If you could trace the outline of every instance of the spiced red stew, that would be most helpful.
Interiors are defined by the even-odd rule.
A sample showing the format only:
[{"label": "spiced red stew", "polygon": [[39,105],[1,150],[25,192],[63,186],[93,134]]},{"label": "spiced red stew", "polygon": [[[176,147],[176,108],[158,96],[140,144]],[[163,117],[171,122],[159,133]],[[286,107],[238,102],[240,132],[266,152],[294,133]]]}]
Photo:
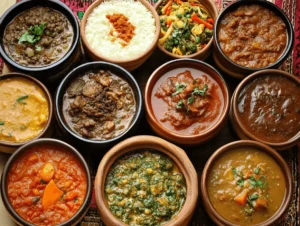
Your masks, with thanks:
[{"label": "spiced red stew", "polygon": [[12,206],[19,215],[27,221],[36,225],[56,225],[64,222],[71,218],[77,212],[84,202],[87,190],[87,178],[83,166],[73,154],[61,147],[53,145],[41,145],[36,147],[32,147],[16,160],[12,165],[8,174],[7,185],[7,192],[8,198]]},{"label": "spiced red stew", "polygon": [[269,75],[257,78],[243,88],[238,98],[238,116],[242,123],[249,132],[264,141],[277,143],[287,141],[292,138],[298,133],[300,132],[300,86],[295,82],[285,77],[276,75]]},{"label": "spiced red stew", "polygon": [[224,105],[224,98],[220,87],[216,81],[202,72],[192,68],[179,68],[171,71],[162,76],[154,86],[151,97],[151,103],[154,114],[158,121],[166,128],[177,133],[187,135],[195,135],[204,132],[213,126],[220,116]]},{"label": "spiced red stew", "polygon": [[272,11],[259,5],[243,5],[232,11],[226,14],[220,23],[218,33],[218,40],[224,54],[234,62],[242,66],[252,68],[258,68],[265,67],[276,62],[283,52],[286,46],[287,40],[287,33],[286,26],[282,19]]}]

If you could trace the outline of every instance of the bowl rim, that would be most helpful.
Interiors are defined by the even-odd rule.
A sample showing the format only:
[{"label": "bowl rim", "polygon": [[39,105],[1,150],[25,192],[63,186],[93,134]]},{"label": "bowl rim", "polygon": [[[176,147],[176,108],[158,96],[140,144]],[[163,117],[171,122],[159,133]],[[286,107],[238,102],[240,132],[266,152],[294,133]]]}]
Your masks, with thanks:
[{"label": "bowl rim", "polygon": [[99,59],[109,62],[117,64],[130,64],[130,63],[138,60],[145,57],[149,54],[152,49],[154,49],[157,44],[159,38],[160,32],[160,23],[159,18],[154,8],[148,1],[144,0],[133,0],[136,1],[141,2],[146,9],[151,13],[155,21],[155,25],[156,29],[155,37],[151,45],[143,52],[137,56],[134,57],[129,59],[122,60],[112,59],[98,52],[92,48],[87,39],[85,29],[88,18],[91,13],[94,9],[95,8],[104,2],[106,0],[97,0],[90,5],[84,14],[83,18],[82,18],[80,26],[80,34],[83,45],[87,48],[88,52],[90,52]]},{"label": "bowl rim", "polygon": [[[195,53],[188,55],[184,55],[182,56],[174,54],[170,52],[165,49],[158,43],[157,46],[162,52],[174,58],[178,59],[195,58],[199,55],[203,53],[211,47],[214,41],[214,35],[213,35],[205,47],[199,51]],[[219,14],[215,4],[212,1],[208,0],[202,0],[201,3],[205,2],[205,4],[203,5],[209,4],[212,9],[213,13],[215,15],[213,18],[215,22]],[[155,6],[156,13],[159,7],[165,0],[159,0],[155,5]],[[215,25],[213,28],[213,32],[214,30],[214,29]]]},{"label": "bowl rim", "polygon": [[3,204],[10,215],[15,221],[24,225],[34,226],[35,225],[29,222],[24,219],[15,211],[10,202],[7,195],[7,177],[12,164],[17,160],[19,156],[23,154],[29,149],[38,145],[49,144],[55,146],[59,146],[65,148],[69,152],[76,157],[79,162],[81,163],[86,174],[87,184],[86,194],[83,202],[81,206],[75,214],[71,218],[64,222],[58,225],[61,226],[66,226],[79,220],[82,214],[86,213],[86,209],[89,205],[91,200],[92,188],[92,182],[90,173],[88,165],[79,151],[72,146],[67,143],[57,139],[49,138],[42,138],[27,143],[19,148],[11,155],[6,164],[3,171],[1,178],[1,196],[3,200]]},{"label": "bowl rim", "polygon": [[53,103],[50,92],[44,84],[38,80],[32,77],[25,74],[20,73],[16,72],[11,72],[13,73],[4,74],[0,76],[0,81],[3,80],[15,78],[21,78],[28,81],[35,83],[37,86],[41,88],[47,98],[48,104],[48,119],[47,123],[42,131],[35,137],[29,140],[21,142],[15,143],[17,142],[0,141],[0,145],[2,145],[8,147],[18,147],[23,145],[29,142],[40,138],[46,133],[48,129],[51,125],[53,116]]},{"label": "bowl rim", "polygon": [[292,179],[292,175],[290,171],[288,166],[285,161],[280,155],[279,153],[270,147],[262,143],[256,141],[244,140],[239,140],[223,145],[212,154],[206,163],[202,172],[201,181],[201,194],[204,206],[206,211],[211,219],[218,225],[237,226],[237,225],[227,220],[219,214],[210,201],[206,185],[207,179],[211,168],[214,164],[215,160],[222,156],[225,152],[233,150],[242,147],[251,147],[259,150],[267,154],[275,160],[277,164],[281,169],[284,176],[287,188],[281,205],[275,213],[267,220],[255,225],[258,226],[266,226],[271,225],[279,220],[288,208],[291,202],[292,196],[293,184]]},{"label": "bowl rim", "polygon": [[[175,59],[167,62],[158,67],[150,76],[147,81],[145,88],[144,95],[146,112],[149,119],[157,128],[165,134],[167,134],[176,139],[183,139],[187,141],[193,139],[206,136],[214,132],[220,125],[224,123],[227,117],[229,110],[230,103],[228,87],[226,82],[220,73],[213,67],[207,63],[203,61],[198,60],[194,59],[185,58],[181,59]],[[166,72],[158,77],[157,74],[166,67],[173,64],[181,63],[182,62],[186,62],[188,66],[189,63],[196,64],[200,64],[209,69],[213,71],[220,80],[222,84],[216,81],[213,76],[209,75],[219,85],[222,90],[222,94],[224,98],[224,104],[222,112],[219,117],[217,121],[208,129],[201,133],[194,135],[186,135],[174,132],[166,128],[161,124],[159,123],[154,114],[150,109],[152,109],[151,99],[151,95],[154,85],[158,82],[156,81],[168,72]],[[150,84],[155,80],[152,85]],[[175,66],[172,70],[176,68]],[[197,68],[194,69],[198,70]]]},{"label": "bowl rim", "polygon": [[[249,73],[252,73],[257,71],[266,69],[279,67],[282,63],[289,55],[291,53],[294,42],[294,32],[293,27],[289,19],[285,13],[275,4],[271,2],[264,0],[253,0],[249,1],[241,0],[237,0],[222,10],[219,14],[215,22],[214,30],[213,34],[214,38],[214,44],[218,52],[222,57],[224,59],[231,65]],[[246,67],[238,64],[233,61],[223,53],[222,49],[218,40],[218,28],[221,21],[224,16],[229,12],[238,7],[242,5],[252,5],[254,4],[258,4],[263,7],[268,9],[273,12],[276,12],[276,15],[280,17],[286,26],[287,34],[287,40],[285,49],[277,60],[273,63],[265,67],[255,68]]]},{"label": "bowl rim", "polygon": [[183,149],[159,137],[147,135],[137,135],[129,138],[119,143],[110,149],[103,157],[99,165],[95,179],[95,197],[98,210],[103,219],[107,217],[111,221],[116,225],[124,226],[128,225],[121,221],[112,214],[108,207],[104,192],[104,186],[107,174],[114,162],[120,157],[132,152],[138,151],[138,149],[145,149],[149,148],[168,156],[178,167],[185,178],[187,191],[185,203],[177,214],[171,220],[164,224],[167,226],[181,226],[191,217],[196,207],[198,195],[198,180],[196,171],[193,165]]},{"label": "bowl rim", "polygon": [[[51,8],[52,7],[48,5],[56,5],[65,11],[64,13],[57,9],[54,10],[58,11],[64,15],[72,25],[74,34],[72,46],[70,48],[63,57],[62,57],[57,61],[51,64],[43,66],[35,67],[27,67],[19,64],[11,58],[8,55],[4,49],[2,40],[0,40],[0,54],[2,58],[3,56],[4,61],[11,65],[19,70],[29,72],[29,73],[34,72],[38,72],[42,73],[42,72],[50,70],[58,66],[64,62],[71,57],[74,52],[77,48],[79,41],[79,27],[78,22],[76,18],[70,8],[60,1],[54,0],[41,1],[31,0],[23,0],[13,5],[1,16],[0,21],[1,26],[6,17],[11,14],[13,15],[13,11],[17,8],[21,8],[27,4],[34,4],[34,6],[28,8],[33,8],[39,6],[43,6]],[[20,15],[20,12],[13,17]],[[69,13],[67,16],[65,12]],[[6,26],[11,22],[11,20]]]},{"label": "bowl rim", "polygon": [[282,76],[292,81],[300,86],[300,81],[297,77],[292,75],[287,72],[275,69],[265,69],[267,70],[263,70],[255,72],[251,74],[242,80],[236,88],[232,96],[232,117],[233,119],[244,134],[252,140],[257,141],[263,143],[280,150],[281,147],[289,145],[295,142],[300,140],[300,131],[294,136],[288,140],[284,142],[275,142],[263,141],[265,140],[259,138],[245,128],[238,115],[237,104],[238,106],[238,98],[240,93],[245,86],[250,83],[257,78],[258,78],[270,75]]},{"label": "bowl rim", "polygon": [[[134,128],[134,126],[139,120],[142,114],[143,100],[141,91],[139,86],[137,82],[130,72],[129,72],[122,67],[113,63],[101,61],[93,61],[95,62],[90,62],[82,64],[70,71],[64,78],[59,85],[56,92],[55,97],[55,114],[58,122],[68,134],[77,139],[86,143],[93,144],[109,144],[119,140],[123,138],[128,132]],[[122,73],[117,74],[118,77],[123,78],[131,82],[134,86],[130,85],[134,92],[136,97],[136,104],[137,106],[135,114],[130,124],[126,130],[120,135],[110,139],[106,140],[93,140],[85,138],[81,136],[74,131],[64,122],[64,117],[61,113],[61,109],[57,106],[61,106],[62,99],[59,98],[61,93],[67,91],[62,89],[66,82],[67,83],[80,75],[78,72],[80,69],[84,68],[86,72],[92,69],[87,69],[94,65],[98,67],[107,66],[111,68],[114,68],[120,71]]]}]

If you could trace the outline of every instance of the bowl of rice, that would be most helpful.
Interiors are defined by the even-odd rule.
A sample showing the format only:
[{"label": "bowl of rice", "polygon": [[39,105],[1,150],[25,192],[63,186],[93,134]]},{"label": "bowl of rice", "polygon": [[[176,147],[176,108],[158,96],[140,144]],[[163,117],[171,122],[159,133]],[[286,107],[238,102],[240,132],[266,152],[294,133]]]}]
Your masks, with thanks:
[{"label": "bowl of rice", "polygon": [[152,53],[157,45],[160,33],[160,23],[158,15],[153,6],[145,0],[97,0],[86,11],[82,20],[80,30],[82,40],[85,51],[90,59],[96,61],[105,61],[115,63],[128,70],[131,71],[143,64]]}]

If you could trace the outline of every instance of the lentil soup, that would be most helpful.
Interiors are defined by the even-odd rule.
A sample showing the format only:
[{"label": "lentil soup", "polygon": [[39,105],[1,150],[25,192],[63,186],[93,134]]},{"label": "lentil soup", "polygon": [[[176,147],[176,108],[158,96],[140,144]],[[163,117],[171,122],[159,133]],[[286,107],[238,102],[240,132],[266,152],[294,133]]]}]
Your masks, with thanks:
[{"label": "lentil soup", "polygon": [[185,180],[183,175],[173,161],[161,153],[148,151],[141,151],[121,157],[113,164],[107,176],[105,186],[105,193],[109,208],[114,215],[122,221],[132,226],[135,225],[162,225],[172,219],[181,209],[185,202],[186,196],[186,187]]},{"label": "lentil soup", "polygon": [[238,149],[230,150],[226,152],[215,161],[208,175],[207,182],[207,189],[209,198],[213,206],[219,214],[227,220],[235,224],[247,226],[257,224],[265,221],[274,215],[281,205],[285,196],[286,188],[286,183],[285,178],[281,169],[274,159],[264,152],[253,148],[240,148]]}]

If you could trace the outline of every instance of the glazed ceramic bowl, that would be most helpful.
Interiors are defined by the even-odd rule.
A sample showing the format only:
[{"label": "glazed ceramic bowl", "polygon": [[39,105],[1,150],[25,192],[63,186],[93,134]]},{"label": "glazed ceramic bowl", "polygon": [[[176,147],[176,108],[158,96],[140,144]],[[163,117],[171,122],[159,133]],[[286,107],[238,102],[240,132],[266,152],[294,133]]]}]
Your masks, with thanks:
[{"label": "glazed ceramic bowl", "polygon": [[[55,112],[59,127],[65,138],[69,139],[71,142],[75,142],[76,144],[86,146],[90,148],[90,150],[95,150],[99,151],[99,148],[110,147],[120,141],[129,136],[134,132],[137,127],[142,116],[142,107],[143,103],[141,91],[134,77],[127,71],[121,67],[117,65],[111,63],[103,62],[92,62],[83,64],[72,70],[63,80],[58,87],[55,97]],[[79,76],[83,75],[87,72],[93,70],[108,70],[112,73],[118,76],[128,82],[132,89],[135,97],[136,109],[135,114],[130,124],[125,132],[113,138],[106,140],[102,140],[88,139],[81,136],[72,129],[70,127],[67,123],[64,116],[63,111],[63,99],[67,89],[70,85],[73,80]]]},{"label": "glazed ceramic bowl", "polygon": [[24,225],[33,226],[30,222],[28,222],[17,213],[10,202],[7,193],[7,185],[8,175],[12,166],[16,160],[30,149],[35,147],[39,147],[41,145],[52,145],[60,147],[69,152],[78,159],[78,160],[82,165],[86,175],[87,180],[87,184],[86,195],[83,202],[81,206],[75,215],[68,220],[58,226],[77,225],[87,212],[88,211],[92,195],[92,185],[91,176],[89,172],[89,168],[86,162],[79,152],[73,147],[66,143],[59,140],[46,138],[48,139],[39,139],[28,143],[19,148],[8,160],[3,170],[1,181],[1,195],[3,203],[9,214],[16,223],[20,225]]},{"label": "glazed ceramic bowl", "polygon": [[17,149],[23,145],[29,142],[29,141],[44,137],[51,137],[51,136],[53,132],[53,122],[52,118],[53,114],[53,105],[51,96],[48,90],[41,82],[34,78],[30,76],[24,74],[16,73],[9,73],[11,74],[0,75],[0,80],[3,80],[15,78],[21,78],[29,81],[34,83],[39,87],[41,88],[47,98],[49,111],[48,116],[49,114],[48,120],[43,130],[39,135],[32,139],[28,141],[15,143],[11,142],[4,141],[0,141],[0,151],[8,153],[12,153]]},{"label": "glazed ceramic bowl", "polygon": [[288,166],[283,158],[273,149],[268,146],[258,142],[254,141],[236,141],[231,143],[224,145],[214,152],[207,162],[203,170],[201,180],[201,194],[205,209],[209,216],[217,225],[232,226],[236,226],[239,224],[235,224],[227,220],[220,215],[214,207],[212,203],[209,198],[207,185],[208,183],[208,176],[215,162],[225,153],[232,150],[242,148],[240,149],[245,149],[250,148],[261,151],[265,153],[274,159],[279,166],[283,173],[286,184],[286,191],[281,205],[275,214],[265,221],[261,223],[254,225],[259,226],[264,226],[275,225],[280,219],[288,209],[291,202],[292,196],[292,176]]},{"label": "glazed ceramic bowl", "polygon": [[272,76],[281,76],[290,80],[297,86],[300,87],[300,80],[295,76],[283,71],[279,70],[272,69],[268,69],[253,73],[243,80],[237,87],[232,96],[229,117],[230,115],[230,120],[236,133],[240,139],[253,140],[263,143],[277,150],[283,150],[291,147],[298,144],[300,141],[300,131],[294,136],[286,141],[282,142],[272,142],[265,140],[261,138],[257,136],[259,135],[247,129],[245,125],[240,118],[239,115],[238,105],[239,101],[239,97],[245,86],[252,83],[256,79],[269,75]]},{"label": "glazed ceramic bowl", "polygon": [[[292,25],[289,19],[285,13],[278,7],[274,4],[268,1],[262,0],[244,1],[246,0],[239,0],[234,2],[224,9],[219,15],[215,23],[214,32],[214,42],[213,57],[215,62],[219,68],[227,74],[237,78],[242,79],[248,75],[257,71],[265,69],[274,69],[278,68],[289,55],[292,50],[294,39],[294,33]],[[286,26],[287,34],[287,41],[285,49],[279,58],[274,63],[262,68],[252,68],[246,67],[239,65],[231,60],[223,52],[220,45],[218,35],[220,24],[225,15],[230,12],[234,10],[240,6],[247,5],[252,5],[256,4],[269,9],[282,19]]]},{"label": "glazed ceramic bowl", "polygon": [[[212,37],[205,47],[199,51],[198,51],[195,53],[189,55],[185,55],[181,56],[176,54],[174,54],[166,50],[162,45],[158,44],[158,48],[165,54],[173,58],[181,59],[184,58],[192,58],[201,60],[205,60],[208,56],[210,54],[213,43],[213,41],[214,37]],[[209,12],[209,13],[214,20],[215,22],[218,15],[218,13],[217,9],[215,5],[212,1],[208,0],[203,0],[199,1],[204,5]],[[156,3],[155,8],[155,9],[157,12],[159,8],[165,0],[160,0]]]},{"label": "glazed ceramic bowl", "polygon": [[[198,60],[190,59],[179,59],[170,61],[164,64],[155,70],[149,78],[146,85],[144,94],[147,117],[148,122],[155,133],[164,138],[178,144],[186,145],[190,145],[199,144],[204,142],[208,140],[214,136],[219,132],[226,122],[229,108],[229,95],[228,91],[227,86],[223,78],[217,70],[208,64],[204,62]],[[178,133],[165,127],[156,117],[154,112],[155,106],[153,106],[151,101],[153,94],[153,90],[156,84],[162,76],[168,74],[168,76],[176,76],[179,72],[177,71],[178,69],[184,71],[187,69],[196,70],[200,73],[208,75],[219,85],[224,101],[223,107],[220,108],[220,114],[218,118],[212,123],[212,125],[203,131],[193,135],[189,135]]]},{"label": "glazed ceramic bowl", "polygon": [[[60,80],[80,59],[79,34],[79,27],[78,22],[72,11],[63,3],[59,1],[54,0],[40,1],[25,0],[19,2],[15,4],[11,7],[1,16],[0,23],[0,54],[2,58],[10,70],[11,71],[16,71],[28,74],[46,83]],[[49,7],[62,13],[70,22],[73,28],[74,36],[72,45],[67,53],[58,61],[46,66],[40,67],[29,67],[21,65],[17,63],[9,57],[4,48],[3,43],[3,39],[4,31],[7,25],[19,14],[25,10],[38,6]]]},{"label": "glazed ceramic bowl", "polygon": [[92,5],[91,4],[85,13],[82,19],[80,27],[80,33],[83,45],[86,52],[90,59],[94,61],[105,61],[113,63],[118,65],[124,68],[129,71],[132,71],[144,63],[150,56],[156,47],[158,41],[160,30],[160,25],[159,18],[155,10],[150,4],[150,3],[145,0],[134,0],[140,2],[150,11],[153,16],[155,20],[156,32],[155,37],[152,43],[147,50],[139,55],[127,60],[120,60],[112,59],[94,50],[89,43],[86,37],[86,34],[85,29],[89,16],[93,10],[101,4],[102,4],[103,0],[97,0],[99,1],[95,1]]},{"label": "glazed ceramic bowl", "polygon": [[101,218],[106,225],[116,225],[125,226],[127,225],[116,218],[111,212],[108,206],[108,203],[105,195],[104,188],[107,175],[113,163],[120,157],[135,151],[142,150],[149,150],[150,149],[164,154],[174,161],[184,176],[186,182],[187,190],[185,203],[179,213],[168,222],[163,225],[168,226],[187,226],[190,220],[196,207],[198,192],[198,183],[196,171],[185,152],[180,148],[160,138],[152,136],[136,136],[127,139],[119,143],[109,150],[100,162],[97,172],[95,182],[95,194],[97,206]]}]

